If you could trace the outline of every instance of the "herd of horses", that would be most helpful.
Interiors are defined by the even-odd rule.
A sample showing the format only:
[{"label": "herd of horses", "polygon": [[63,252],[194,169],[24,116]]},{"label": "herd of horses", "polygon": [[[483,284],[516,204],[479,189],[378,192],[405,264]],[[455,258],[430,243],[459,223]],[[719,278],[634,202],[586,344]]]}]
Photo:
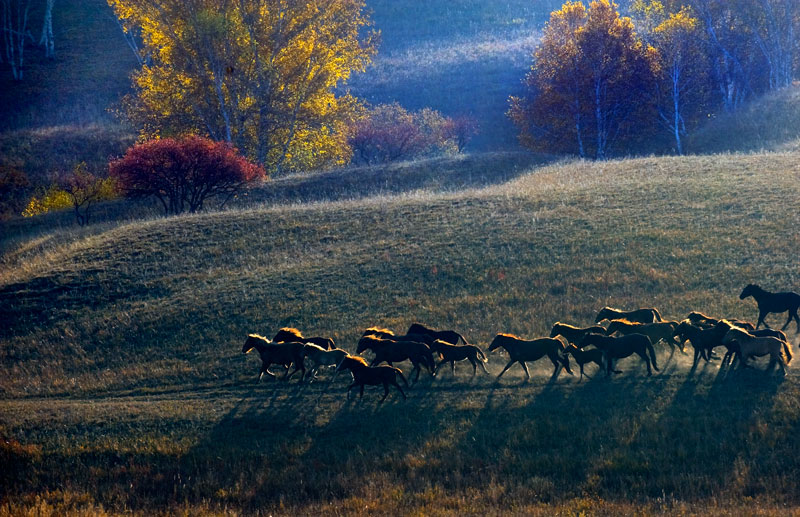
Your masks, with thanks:
[{"label": "herd of horses", "polygon": [[[622,372],[614,368],[617,360],[636,355],[645,363],[649,375],[658,370],[654,345],[661,343],[684,352],[687,341],[694,350],[692,367],[693,371],[701,359],[710,362],[717,347],[727,350],[721,364],[748,366],[751,358],[769,356],[768,372],[779,364],[784,375],[793,355],[785,330],[794,319],[800,334],[800,294],[789,292],[772,293],[750,283],[740,294],[741,300],[752,296],[758,305],[759,315],[756,324],[736,319],[716,319],[694,311],[681,321],[666,321],[654,307],[625,311],[607,307],[600,310],[593,325],[580,327],[558,322],[553,325],[550,336],[529,340],[505,333],[497,334],[487,348],[489,353],[503,347],[510,359],[498,376],[497,380],[517,362],[530,379],[527,363],[547,357],[553,365],[552,379],[557,377],[563,367],[571,376],[570,356],[579,367],[582,382],[585,364],[593,363],[606,371],[606,376]],[[329,385],[341,371],[349,371],[353,379],[347,390],[348,399],[353,388],[359,388],[362,397],[365,385],[384,386],[384,401],[392,384],[406,398],[400,382],[408,388],[408,379],[394,363],[409,361],[413,367],[408,377],[418,381],[423,368],[433,377],[441,367],[449,363],[454,376],[456,361],[470,361],[475,376],[479,365],[487,375],[487,356],[479,347],[469,343],[460,333],[450,330],[436,330],[414,322],[403,336],[384,328],[374,327],[366,329],[357,343],[356,354],[361,354],[369,350],[375,357],[370,361],[335,346],[334,339],[322,337],[304,337],[298,329],[282,328],[271,340],[256,334],[249,334],[241,351],[246,354],[256,349],[262,360],[258,381],[265,375],[276,377],[269,369],[273,365],[283,366],[287,380],[300,371],[301,380],[313,381],[322,366],[334,367],[334,373]],[[767,314],[788,312],[788,318],[781,330],[770,329],[764,319]]]}]

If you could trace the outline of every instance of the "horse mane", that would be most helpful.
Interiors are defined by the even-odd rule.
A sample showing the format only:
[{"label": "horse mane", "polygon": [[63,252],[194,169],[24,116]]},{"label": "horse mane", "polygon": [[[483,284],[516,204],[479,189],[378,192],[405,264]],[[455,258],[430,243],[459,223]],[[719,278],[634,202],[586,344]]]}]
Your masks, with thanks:
[{"label": "horse mane", "polygon": [[296,328],[289,327],[285,327],[280,329],[279,329],[278,333],[286,333],[294,335],[297,338],[302,339],[303,337],[301,331]]},{"label": "horse mane", "polygon": [[509,333],[499,333],[498,332],[497,337],[511,338],[515,339],[520,340],[521,338],[513,334]]},{"label": "horse mane", "polygon": [[611,323],[615,322],[619,322],[626,325],[639,325],[641,324],[637,322],[633,322],[627,319],[623,318],[618,318],[620,319],[615,319],[611,320]]},{"label": "horse mane", "polygon": [[395,335],[394,332],[387,328],[383,328],[375,326],[366,329],[364,333],[366,334],[369,333],[377,332],[384,333],[392,335]]},{"label": "horse mane", "polygon": [[360,356],[354,355],[348,355],[345,359],[345,360],[349,359],[354,361],[358,363],[363,366],[369,366],[369,365],[365,359]]},{"label": "horse mane", "polygon": [[253,334],[248,334],[248,338],[252,338],[264,341],[268,343],[271,341],[267,338],[258,334],[252,333]]},{"label": "horse mane", "polygon": [[571,325],[572,324],[563,323],[559,321],[553,324],[553,327],[559,326],[560,327],[564,327],[572,329],[579,329],[579,327]]}]

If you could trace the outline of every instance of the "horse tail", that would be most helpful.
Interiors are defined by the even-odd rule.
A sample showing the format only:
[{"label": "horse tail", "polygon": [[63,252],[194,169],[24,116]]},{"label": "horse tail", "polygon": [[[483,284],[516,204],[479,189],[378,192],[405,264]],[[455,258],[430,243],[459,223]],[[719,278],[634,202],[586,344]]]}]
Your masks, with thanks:
[{"label": "horse tail", "polygon": [[657,309],[653,307],[652,311],[655,318],[656,322],[662,322],[664,321],[661,315]]},{"label": "horse tail", "polygon": [[651,361],[653,366],[656,371],[659,371],[659,368],[657,367],[655,350],[651,341],[648,337],[647,339],[647,347],[650,355]]},{"label": "horse tail", "polygon": [[400,378],[408,389],[409,385],[402,371],[398,368],[394,368],[396,375],[400,377]]},{"label": "horse tail", "polygon": [[783,346],[783,352],[785,363],[786,365],[790,364],[793,358],[793,356],[790,345],[785,341],[782,342]]},{"label": "horse tail", "polygon": [[479,347],[475,346],[475,348],[477,352],[478,357],[481,361],[485,363],[488,362],[488,359],[483,352]]},{"label": "horse tail", "polygon": [[469,345],[470,343],[459,333],[455,332],[456,335],[461,339],[464,344]]}]

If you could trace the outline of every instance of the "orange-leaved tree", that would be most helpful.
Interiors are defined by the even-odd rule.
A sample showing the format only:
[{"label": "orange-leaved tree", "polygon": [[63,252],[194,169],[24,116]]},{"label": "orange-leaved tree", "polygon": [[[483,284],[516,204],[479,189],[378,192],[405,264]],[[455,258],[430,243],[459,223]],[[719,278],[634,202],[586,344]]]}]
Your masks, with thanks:
[{"label": "orange-leaved tree", "polygon": [[140,127],[144,138],[201,134],[231,144],[271,172],[306,169],[319,166],[345,163],[351,158],[346,136],[358,102],[349,95],[336,95],[336,89],[355,71],[363,71],[375,51],[374,34],[365,30],[369,22],[363,12],[364,0],[107,0],[125,26],[140,33],[143,40],[142,51],[151,61],[134,75],[135,93],[125,102],[127,116]]},{"label": "orange-leaved tree", "polygon": [[637,36],[630,19],[619,15],[614,4],[606,0],[596,0],[586,9],[581,2],[566,2],[561,10],[553,12],[534,56],[534,64],[526,78],[527,93],[526,97],[511,97],[509,115],[519,128],[522,143],[539,150],[573,152],[577,155],[605,159],[611,151],[621,150],[624,143],[641,137],[651,129],[652,91],[655,57],[653,49],[643,44]]},{"label": "orange-leaved tree", "polygon": [[155,197],[161,202],[166,215],[179,214],[188,209],[192,213],[203,209],[204,203],[211,198],[222,198],[222,206],[248,183],[264,178],[265,172],[263,168],[248,161],[227,143],[213,141],[195,135],[179,139],[168,138],[153,140],[131,147],[121,159],[110,162],[110,176],[116,179],[125,195],[131,198]]}]

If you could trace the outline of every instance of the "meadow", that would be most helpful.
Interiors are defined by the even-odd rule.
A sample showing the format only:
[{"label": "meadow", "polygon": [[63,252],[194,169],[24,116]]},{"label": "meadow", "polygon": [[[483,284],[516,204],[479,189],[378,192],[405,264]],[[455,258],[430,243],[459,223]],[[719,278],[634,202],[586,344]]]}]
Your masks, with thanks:
[{"label": "meadow", "polygon": [[[757,370],[727,370],[712,362],[691,371],[689,356],[658,350],[660,371],[650,378],[636,359],[619,361],[624,373],[608,380],[588,365],[589,381],[563,374],[550,383],[550,364],[535,365],[529,382],[518,366],[494,382],[506,359],[502,353],[490,354],[489,375],[472,378],[464,364],[412,386],[407,403],[395,394],[379,405],[380,390],[368,389],[363,400],[346,400],[344,377],[327,386],[328,372],[312,385],[270,380],[255,384],[259,359],[240,352],[249,331],[271,336],[281,326],[295,326],[311,334],[330,336],[351,351],[364,328],[378,324],[403,332],[414,321],[457,330],[484,348],[498,331],[529,337],[545,335],[555,320],[587,325],[602,306],[655,306],[668,318],[680,319],[693,309],[717,316],[755,319],[755,303],[737,299],[743,285],[754,281],[771,290],[797,289],[800,190],[797,152],[628,159],[598,163],[575,161],[527,165],[529,171],[449,189],[424,182],[406,191],[385,189],[300,203],[267,200],[224,212],[137,221],[110,220],[89,231],[35,231],[4,243],[0,279],[0,464],[0,515],[125,514],[260,515],[505,514],[554,515],[783,515],[800,513],[797,488],[800,378],[792,367],[786,377]],[[404,164],[405,168],[447,167],[440,161]],[[480,165],[491,176],[492,162]]]}]

